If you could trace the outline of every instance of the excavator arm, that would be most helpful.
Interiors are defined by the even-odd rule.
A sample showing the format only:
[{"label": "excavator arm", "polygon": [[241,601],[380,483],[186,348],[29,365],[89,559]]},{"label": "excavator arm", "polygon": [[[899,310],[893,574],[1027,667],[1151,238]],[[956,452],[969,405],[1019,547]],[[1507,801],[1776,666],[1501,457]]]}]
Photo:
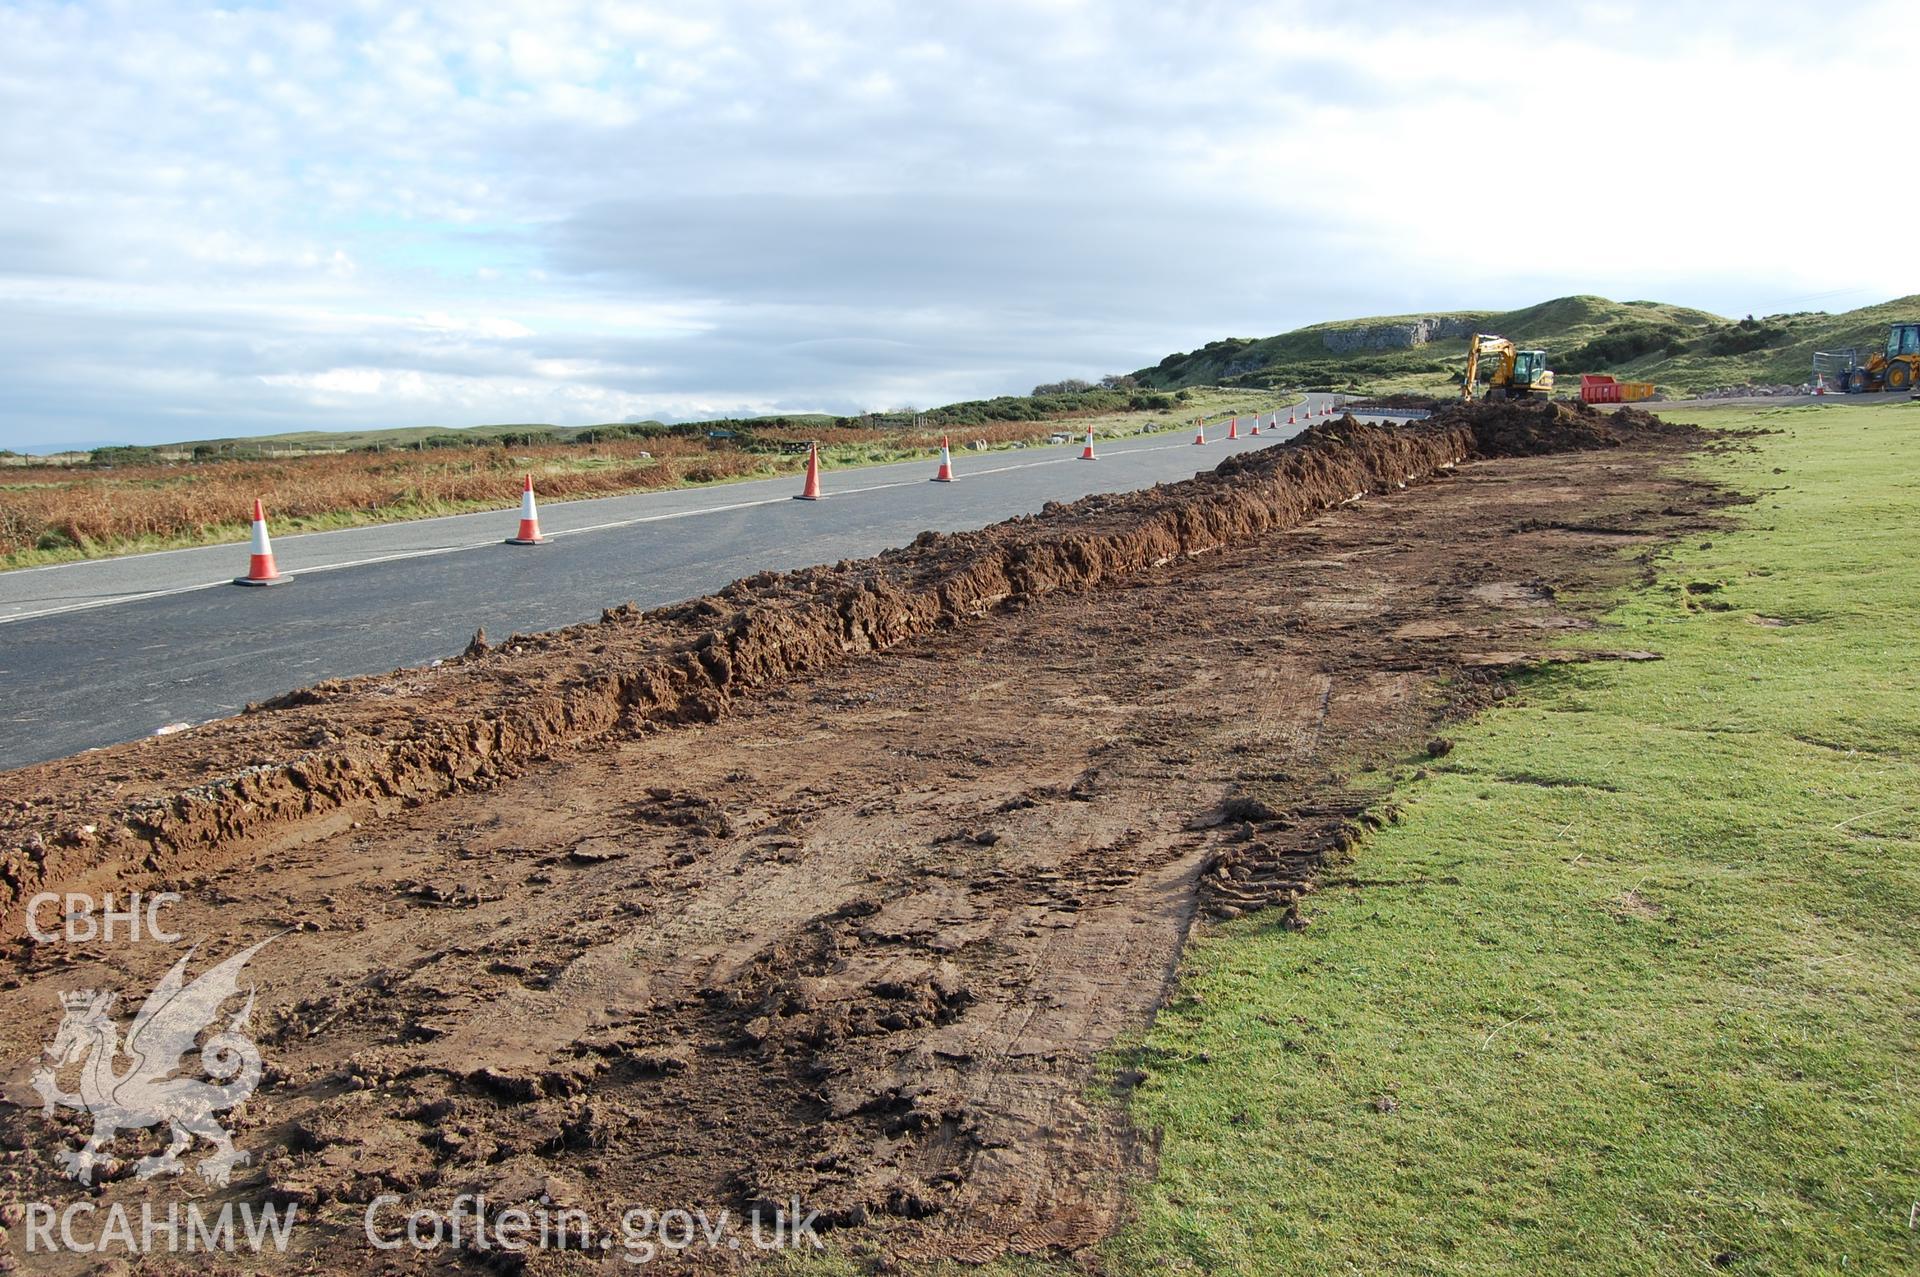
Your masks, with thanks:
[{"label": "excavator arm", "polygon": [[1492,378],[1493,386],[1511,385],[1518,350],[1510,340],[1490,334],[1475,334],[1470,341],[1467,366],[1462,388],[1462,400],[1472,400],[1477,379],[1479,362],[1483,354],[1499,356],[1500,362]]}]

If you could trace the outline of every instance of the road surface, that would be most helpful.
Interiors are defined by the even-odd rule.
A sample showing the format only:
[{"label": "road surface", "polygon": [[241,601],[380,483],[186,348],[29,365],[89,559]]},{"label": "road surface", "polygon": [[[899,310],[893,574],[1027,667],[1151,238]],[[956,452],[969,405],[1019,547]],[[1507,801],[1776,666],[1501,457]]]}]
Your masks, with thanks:
[{"label": "road surface", "polygon": [[170,724],[203,722],[316,680],[424,664],[459,652],[478,627],[496,639],[595,619],[603,608],[631,601],[648,608],[708,593],[744,575],[863,557],[906,543],[923,530],[966,530],[1096,492],[1130,490],[1189,477],[1229,453],[1275,442],[1273,434],[1229,443],[1217,424],[1203,450],[1185,434],[1133,437],[1101,442],[1094,464],[1078,460],[1080,444],[955,456],[958,483],[932,484],[933,460],[825,473],[822,502],[793,501],[799,480],[790,478],[550,504],[540,510],[548,545],[516,548],[501,543],[517,527],[517,509],[280,538],[273,543],[279,568],[297,579],[272,589],[240,589],[229,584],[246,566],[245,545],[204,547],[0,573],[0,769],[149,735]]}]

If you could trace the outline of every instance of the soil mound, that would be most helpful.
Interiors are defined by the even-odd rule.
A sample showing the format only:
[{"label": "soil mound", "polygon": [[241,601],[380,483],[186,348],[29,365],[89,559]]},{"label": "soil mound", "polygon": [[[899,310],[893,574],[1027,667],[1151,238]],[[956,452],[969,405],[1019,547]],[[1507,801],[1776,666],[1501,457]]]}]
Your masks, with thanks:
[{"label": "soil mound", "polygon": [[1533,399],[1455,403],[1435,411],[1428,421],[1436,427],[1462,426],[1473,431],[1477,456],[1525,456],[1574,450],[1615,447],[1651,433],[1687,433],[1692,428],[1673,426],[1641,410],[1624,408],[1603,412],[1587,404]]}]

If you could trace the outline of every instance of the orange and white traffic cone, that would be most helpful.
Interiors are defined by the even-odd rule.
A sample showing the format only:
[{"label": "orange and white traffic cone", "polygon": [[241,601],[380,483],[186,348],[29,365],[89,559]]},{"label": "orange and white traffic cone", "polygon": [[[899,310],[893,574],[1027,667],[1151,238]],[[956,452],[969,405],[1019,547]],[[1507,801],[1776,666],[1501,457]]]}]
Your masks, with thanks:
[{"label": "orange and white traffic cone", "polygon": [[954,482],[954,477],[951,462],[949,443],[947,437],[943,437],[940,450],[941,458],[938,470],[932,481],[937,482]]},{"label": "orange and white traffic cone", "polygon": [[545,542],[539,530],[536,502],[532,477],[530,473],[525,476],[518,533],[506,539],[506,545],[537,545]]},{"label": "orange and white traffic cone", "polygon": [[1094,432],[1090,427],[1086,433],[1083,451],[1078,459],[1090,461],[1097,460],[1094,448]]},{"label": "orange and white traffic cone", "polygon": [[804,485],[802,493],[796,495],[796,499],[807,500],[821,500],[819,459],[817,444],[810,444]]},{"label": "orange and white traffic cone", "polygon": [[234,578],[233,583],[246,586],[270,586],[292,581],[292,576],[278,573],[268,533],[262,502],[256,498],[252,513],[250,565],[247,576]]},{"label": "orange and white traffic cone", "polygon": [[1253,420],[1250,432],[1250,437],[1258,437],[1261,433],[1261,424],[1260,419],[1257,415]]},{"label": "orange and white traffic cone", "polygon": [[1192,444],[1197,446],[1206,444],[1204,420],[1196,423],[1196,434]]},{"label": "orange and white traffic cone", "polygon": [[1288,425],[1293,425],[1297,424],[1296,419],[1296,415],[1294,411],[1290,409],[1288,420]]},{"label": "orange and white traffic cone", "polygon": [[1230,442],[1239,439],[1237,423],[1237,416],[1230,418],[1229,430],[1227,438]]}]

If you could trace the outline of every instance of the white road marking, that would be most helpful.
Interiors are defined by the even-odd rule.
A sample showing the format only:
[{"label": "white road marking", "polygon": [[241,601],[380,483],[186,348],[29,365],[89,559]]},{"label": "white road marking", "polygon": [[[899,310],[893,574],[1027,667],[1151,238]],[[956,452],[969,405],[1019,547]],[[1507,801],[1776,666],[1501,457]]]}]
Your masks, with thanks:
[{"label": "white road marking", "polygon": [[[92,600],[0,616],[0,625],[64,614],[181,595],[228,586],[232,578],[224,576],[214,581]],[[542,534],[547,540],[644,524],[786,503],[795,498],[780,496],[639,516]],[[483,540],[376,555],[301,568],[289,575],[303,575],[450,554],[502,544],[504,538],[492,537]],[[1081,461],[1078,453],[957,473],[958,479]],[[921,485],[927,480],[915,479],[826,491],[826,499]],[[1185,441],[1133,447],[1105,447],[1101,457],[1191,448],[1194,444]],[[37,572],[125,561],[125,557],[149,557],[141,555],[50,565],[24,570]],[[174,550],[149,552],[153,555],[172,554],[206,547],[184,547]],[[282,542],[296,540],[301,535],[328,535],[322,533],[287,536]],[[439,518],[471,518],[469,514]]]}]

